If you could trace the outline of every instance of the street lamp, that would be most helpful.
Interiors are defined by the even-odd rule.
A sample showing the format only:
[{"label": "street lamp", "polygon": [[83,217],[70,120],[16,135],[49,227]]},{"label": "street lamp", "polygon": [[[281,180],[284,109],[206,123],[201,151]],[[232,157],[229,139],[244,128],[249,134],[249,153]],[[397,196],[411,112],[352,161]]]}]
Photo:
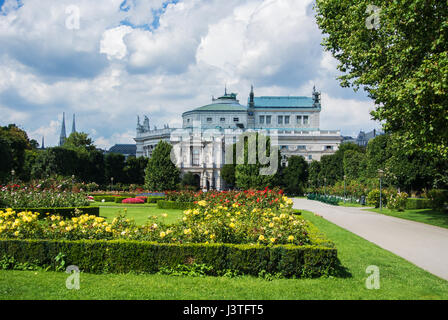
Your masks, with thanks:
[{"label": "street lamp", "polygon": [[343,179],[344,177],[344,204],[346,201],[346,175],[344,175]]},{"label": "street lamp", "polygon": [[112,192],[114,178],[112,176],[111,179],[111,190]]},{"label": "street lamp", "polygon": [[14,183],[15,170],[13,168],[11,171],[12,181],[13,185]]},{"label": "street lamp", "polygon": [[382,211],[382,179],[384,175],[384,171],[382,169],[378,169],[378,174],[380,181],[380,211]]}]

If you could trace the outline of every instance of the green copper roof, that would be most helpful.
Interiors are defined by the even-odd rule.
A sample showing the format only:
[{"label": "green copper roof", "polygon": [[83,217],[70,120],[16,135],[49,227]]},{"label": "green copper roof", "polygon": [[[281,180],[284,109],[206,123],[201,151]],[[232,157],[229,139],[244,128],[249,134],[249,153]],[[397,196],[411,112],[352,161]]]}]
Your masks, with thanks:
[{"label": "green copper roof", "polygon": [[255,108],[314,108],[314,102],[312,98],[308,97],[299,97],[295,96],[285,97],[271,97],[255,97],[254,100]]},{"label": "green copper roof", "polygon": [[213,99],[213,103],[208,105],[203,106],[187,112],[185,113],[196,112],[208,112],[212,111],[223,112],[247,112],[247,107],[241,105],[236,98],[238,96],[234,93],[227,94],[227,91],[224,95],[216,99]]},{"label": "green copper roof", "polygon": [[234,104],[236,103],[231,104],[225,103],[219,103],[215,104],[212,104],[204,106],[201,107],[193,110],[194,111],[239,111],[246,112],[247,108],[239,104]]}]

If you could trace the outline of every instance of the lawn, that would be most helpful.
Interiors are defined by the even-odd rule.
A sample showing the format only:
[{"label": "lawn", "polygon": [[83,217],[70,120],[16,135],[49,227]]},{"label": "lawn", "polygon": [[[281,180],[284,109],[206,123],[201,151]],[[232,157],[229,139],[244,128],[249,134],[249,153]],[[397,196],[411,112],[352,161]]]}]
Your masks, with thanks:
[{"label": "lawn", "polygon": [[[302,216],[311,221],[331,239],[336,243],[340,260],[345,270],[342,276],[336,277],[312,279],[283,279],[270,281],[248,276],[235,278],[215,277],[206,277],[202,278],[127,274],[115,275],[111,274],[99,275],[81,273],[80,291],[65,289],[66,273],[34,271],[0,271],[0,299],[137,299],[162,300],[166,299],[183,300],[199,300],[203,299],[220,300],[248,300],[255,299],[278,300],[327,299],[448,299],[448,282],[434,276],[399,257],[309,212],[304,212]],[[380,290],[367,290],[365,284],[367,276],[366,268],[371,265],[379,266],[381,286]]]},{"label": "lawn", "polygon": [[[100,216],[106,218],[107,221],[110,222],[119,214],[126,214],[127,217],[134,219],[137,224],[142,225],[146,222],[149,216],[156,216],[168,223],[174,223],[178,221],[182,216],[182,210],[170,209],[159,209],[156,204],[133,204],[131,205],[127,204],[105,203],[93,203],[100,206]],[[167,218],[161,217],[165,212],[168,216]]]},{"label": "lawn", "polygon": [[448,228],[448,213],[441,212],[430,209],[406,210],[402,212],[395,211],[385,208],[383,208],[381,212],[380,209],[369,209],[367,210],[395,217],[414,221],[428,224],[444,228]]}]

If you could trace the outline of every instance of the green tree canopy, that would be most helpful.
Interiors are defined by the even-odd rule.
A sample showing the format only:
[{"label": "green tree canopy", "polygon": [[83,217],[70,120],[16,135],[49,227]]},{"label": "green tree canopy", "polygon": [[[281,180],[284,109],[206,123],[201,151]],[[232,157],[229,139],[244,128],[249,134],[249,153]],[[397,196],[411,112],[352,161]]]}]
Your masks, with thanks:
[{"label": "green tree canopy", "polygon": [[288,160],[288,166],[283,169],[283,183],[284,189],[287,194],[294,195],[303,195],[305,191],[306,184],[308,179],[308,164],[303,156],[291,156]]},{"label": "green tree canopy", "polygon": [[180,171],[171,160],[171,155],[172,145],[164,141],[160,141],[157,145],[152,154],[152,157],[149,159],[145,177],[145,186],[148,190],[157,191],[175,190],[180,180]]},{"label": "green tree canopy", "polygon": [[[353,86],[357,91],[362,85],[376,104],[376,109],[371,113],[375,120],[385,121],[384,128],[386,132],[395,132],[399,134],[397,138],[401,145],[409,146],[408,150],[417,150],[429,153],[437,157],[448,158],[448,132],[447,128],[448,118],[448,22],[448,2],[436,0],[412,0],[400,1],[378,0],[373,2],[369,0],[316,0],[317,22],[325,37],[323,44],[340,63],[338,69],[344,73],[340,78],[341,86],[346,87]],[[376,5],[380,12],[372,10],[371,4]]]}]

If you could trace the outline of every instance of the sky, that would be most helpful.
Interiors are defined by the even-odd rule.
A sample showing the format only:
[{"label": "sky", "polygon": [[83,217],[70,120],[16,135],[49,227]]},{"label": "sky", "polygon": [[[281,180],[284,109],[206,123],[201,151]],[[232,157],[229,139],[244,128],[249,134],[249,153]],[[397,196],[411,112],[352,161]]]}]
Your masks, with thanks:
[{"label": "sky", "polygon": [[151,126],[163,127],[165,123],[173,127],[181,127],[181,113],[210,103],[211,97],[222,95],[226,85],[229,91],[237,93],[241,104],[245,105],[253,83],[256,96],[311,96],[313,85],[322,93],[321,130],[341,130],[343,135],[356,136],[360,130],[368,131],[380,128],[380,123],[371,120],[370,112],[375,106],[365,92],[339,87],[337,61],[320,44],[323,37],[315,22],[312,0],[92,0],[0,0],[0,126],[15,123],[40,143],[43,136],[47,147],[58,144],[63,111],[66,115],[67,134],[71,133],[71,115],[76,114],[76,130],[88,133],[98,147],[106,149],[117,143],[135,143],[137,116],[148,115]]}]

